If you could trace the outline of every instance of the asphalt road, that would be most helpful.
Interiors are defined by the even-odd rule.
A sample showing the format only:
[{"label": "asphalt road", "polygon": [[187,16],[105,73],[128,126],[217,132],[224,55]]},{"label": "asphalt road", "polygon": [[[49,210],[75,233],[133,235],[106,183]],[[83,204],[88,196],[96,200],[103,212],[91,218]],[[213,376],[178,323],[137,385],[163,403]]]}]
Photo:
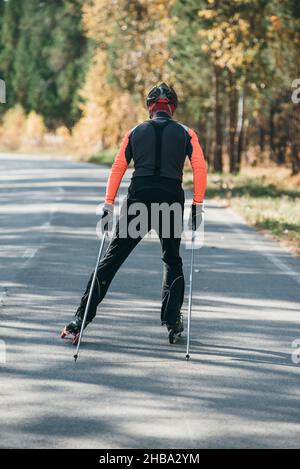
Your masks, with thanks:
[{"label": "asphalt road", "polygon": [[[292,342],[300,337],[300,262],[274,242],[257,234],[230,211],[207,202],[204,247],[196,251],[195,261],[194,300],[190,362],[185,362],[185,339],[172,346],[168,344],[165,329],[160,326],[159,316],[162,269],[159,244],[155,239],[148,239],[139,245],[117,275],[94,323],[87,329],[79,360],[74,364],[72,346],[59,338],[60,330],[72,317],[97,255],[98,241],[95,235],[95,208],[103,199],[108,170],[97,166],[44,158],[15,156],[2,154],[0,158],[1,197],[0,212],[1,239],[0,260],[0,355],[1,403],[0,446],[26,448],[149,448],[298,447],[300,442],[300,365],[292,362]],[[189,269],[190,250],[182,248],[186,274]]]}]

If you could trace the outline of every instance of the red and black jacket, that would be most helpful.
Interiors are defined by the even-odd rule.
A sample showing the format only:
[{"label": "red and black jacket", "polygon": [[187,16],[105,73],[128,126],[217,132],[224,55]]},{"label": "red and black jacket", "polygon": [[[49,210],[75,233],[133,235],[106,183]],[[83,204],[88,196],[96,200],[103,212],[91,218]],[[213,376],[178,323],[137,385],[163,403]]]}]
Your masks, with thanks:
[{"label": "red and black jacket", "polygon": [[119,151],[112,166],[108,182],[105,200],[106,203],[113,204],[123,176],[130,162],[133,161],[134,167],[133,178],[152,176],[167,178],[174,180],[182,181],[184,164],[187,156],[189,158],[193,172],[194,178],[194,196],[193,203],[197,204],[203,202],[206,188],[206,166],[203,153],[197,135],[193,130],[169,117],[165,112],[158,112],[153,119],[143,122],[129,131],[125,136],[123,140]]}]

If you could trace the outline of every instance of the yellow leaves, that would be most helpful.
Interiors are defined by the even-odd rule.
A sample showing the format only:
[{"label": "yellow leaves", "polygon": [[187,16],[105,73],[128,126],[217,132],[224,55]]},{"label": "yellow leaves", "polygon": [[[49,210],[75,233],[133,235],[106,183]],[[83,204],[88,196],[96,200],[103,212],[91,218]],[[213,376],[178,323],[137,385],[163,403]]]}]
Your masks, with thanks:
[{"label": "yellow leaves", "polygon": [[[146,110],[143,103],[136,105],[130,93],[123,90],[130,89],[133,95],[142,94],[154,83],[162,79],[167,81],[170,74],[166,72],[170,53],[168,42],[170,34],[174,31],[175,22],[169,12],[175,0],[137,0],[128,2],[128,0],[112,0],[108,2],[103,0],[92,0],[85,3],[83,11],[84,23],[88,37],[92,38],[96,43],[93,62],[86,78],[86,82],[81,92],[84,102],[82,106],[83,116],[74,129],[74,140],[77,146],[85,150],[94,151],[102,147],[113,146],[117,145],[124,132],[132,127],[141,116],[146,117]],[[115,74],[118,84],[111,84],[108,80],[108,72]],[[112,49],[113,45],[114,62],[109,55]]]},{"label": "yellow leaves", "polygon": [[55,134],[58,139],[61,143],[65,143],[70,142],[71,138],[71,134],[69,129],[65,126],[61,126],[56,129]]},{"label": "yellow leaves", "polygon": [[93,0],[93,1],[83,5],[83,25],[85,29],[87,36],[97,41],[98,43],[102,41],[108,42],[111,35],[114,29],[115,25],[114,13],[116,9],[118,10],[119,4],[125,2],[118,0],[107,2],[103,0]]},{"label": "yellow leaves", "polygon": [[236,40],[236,34],[232,31],[230,31],[227,36],[226,39],[228,43],[234,43]]},{"label": "yellow leaves", "polygon": [[26,117],[25,113],[23,109],[20,105],[16,105],[16,106],[8,110],[4,115],[2,119],[1,140],[1,144],[8,148],[12,150],[16,150],[19,146],[21,142],[21,137],[23,134],[26,127]]},{"label": "yellow leaves", "polygon": [[30,143],[37,144],[41,144],[42,141],[45,133],[46,132],[46,128],[44,122],[43,117],[35,112],[36,111],[31,111],[28,116],[27,118],[25,132],[25,136],[26,140]]},{"label": "yellow leaves", "polygon": [[200,10],[198,11],[198,15],[200,18],[209,19],[214,18],[216,17],[218,13],[217,12],[213,10],[206,9],[204,10]]},{"label": "yellow leaves", "polygon": [[208,31],[203,29],[204,30],[199,29],[197,33],[199,37],[203,37],[204,38],[208,36]]},{"label": "yellow leaves", "polygon": [[241,33],[247,33],[249,30],[249,23],[246,21],[240,18],[238,20],[238,27]]},{"label": "yellow leaves", "polygon": [[[248,47],[250,36],[250,26],[248,21],[241,17],[240,13],[235,13],[230,19],[215,21],[210,28],[198,30],[198,36],[206,41],[200,46],[202,51],[208,54],[216,65],[222,68],[228,67],[233,72],[247,63],[251,63],[259,45],[250,48]],[[205,18],[209,17],[211,10],[203,10],[198,13],[200,17]]]},{"label": "yellow leaves", "polygon": [[1,130],[1,137],[0,142],[3,146],[12,150],[16,150],[24,145],[30,144],[31,145],[40,145],[43,141],[46,130],[43,117],[32,110],[27,117],[21,105],[17,105],[9,110],[4,114],[2,121],[3,123]]},{"label": "yellow leaves", "polygon": [[270,15],[270,20],[272,24],[273,28],[275,31],[279,31],[281,29],[282,25],[281,20],[278,16],[272,15],[271,17]]},{"label": "yellow leaves", "polygon": [[75,148],[84,153],[91,153],[107,147],[113,147],[118,144],[123,134],[131,127],[135,124],[139,107],[135,105],[132,98],[128,92],[121,91],[107,82],[107,60],[105,51],[98,50],[95,55],[92,66],[89,71],[87,77],[86,82],[81,94],[85,101],[82,107],[83,113],[82,119],[78,122],[73,131],[73,141]]}]

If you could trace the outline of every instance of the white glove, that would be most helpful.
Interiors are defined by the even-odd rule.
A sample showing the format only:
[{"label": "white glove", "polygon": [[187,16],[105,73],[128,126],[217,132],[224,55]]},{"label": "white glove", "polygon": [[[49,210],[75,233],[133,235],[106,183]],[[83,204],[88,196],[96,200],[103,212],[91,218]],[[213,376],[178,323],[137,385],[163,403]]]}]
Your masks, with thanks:
[{"label": "white glove", "polygon": [[109,204],[105,203],[103,206],[101,218],[100,220],[101,224],[101,229],[102,233],[106,232],[109,230],[109,226],[113,219],[114,208],[113,204]]}]

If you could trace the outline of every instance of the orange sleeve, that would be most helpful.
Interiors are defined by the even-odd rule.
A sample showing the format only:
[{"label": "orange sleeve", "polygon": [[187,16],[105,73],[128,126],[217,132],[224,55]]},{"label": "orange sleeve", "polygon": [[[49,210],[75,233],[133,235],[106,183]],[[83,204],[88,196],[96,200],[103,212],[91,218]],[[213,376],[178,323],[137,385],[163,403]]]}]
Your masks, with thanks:
[{"label": "orange sleeve", "polygon": [[188,132],[191,138],[192,152],[190,159],[192,169],[193,173],[194,193],[193,204],[198,204],[203,202],[205,194],[206,188],[206,176],[207,172],[206,165],[203,152],[196,134],[192,129],[189,129]]},{"label": "orange sleeve", "polygon": [[129,142],[129,138],[131,131],[129,131],[124,138],[122,142],[119,150],[116,156],[109,175],[106,191],[105,199],[105,203],[109,204],[113,204],[120,185],[124,174],[128,166],[128,161],[127,163],[125,152]]}]

